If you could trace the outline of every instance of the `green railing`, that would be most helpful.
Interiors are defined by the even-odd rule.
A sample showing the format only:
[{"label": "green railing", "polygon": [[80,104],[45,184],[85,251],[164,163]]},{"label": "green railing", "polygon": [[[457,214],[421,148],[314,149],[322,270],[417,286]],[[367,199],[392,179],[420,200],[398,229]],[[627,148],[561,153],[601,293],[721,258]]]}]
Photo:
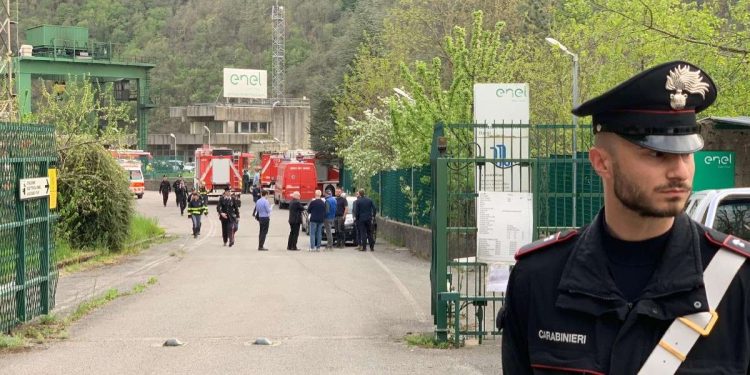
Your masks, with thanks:
[{"label": "green railing", "polygon": [[[438,124],[435,130],[431,154],[431,173],[432,189],[431,220],[432,238],[431,297],[436,336],[439,340],[451,340],[457,347],[466,336],[478,338],[479,342],[500,335],[493,322],[502,305],[505,295],[487,290],[488,264],[477,257],[477,191],[525,193],[532,193],[531,212],[520,212],[518,222],[525,214],[531,220],[532,240],[570,227],[584,225],[595,216],[602,204],[602,188],[599,178],[590,167],[586,153],[580,151],[589,149],[593,140],[589,126],[580,127],[574,138],[574,127],[570,125],[481,125],[469,124],[447,125]],[[480,132],[484,135],[480,141],[475,141],[475,132]],[[523,243],[510,245],[520,247]]]},{"label": "green railing", "polygon": [[24,187],[24,179],[46,177],[50,168],[54,167],[57,160],[53,127],[36,125],[0,124],[0,330],[6,332],[18,324],[30,320],[36,316],[49,313],[53,307],[58,274],[55,266],[54,225],[56,216],[50,213],[48,196],[20,200]]}]

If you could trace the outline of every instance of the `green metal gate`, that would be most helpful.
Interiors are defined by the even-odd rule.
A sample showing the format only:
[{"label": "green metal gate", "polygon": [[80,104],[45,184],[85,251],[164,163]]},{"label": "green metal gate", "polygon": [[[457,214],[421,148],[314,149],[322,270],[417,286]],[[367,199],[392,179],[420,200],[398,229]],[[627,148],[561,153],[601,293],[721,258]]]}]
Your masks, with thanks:
[{"label": "green metal gate", "polygon": [[[449,125],[437,124],[434,132],[431,156],[433,189],[432,202],[432,266],[431,270],[432,312],[438,341],[452,340],[457,347],[465,336],[476,337],[479,341],[499,335],[493,321],[504,301],[503,293],[486,292],[486,287],[489,265],[476,260],[477,223],[476,200],[480,191],[531,192],[533,196],[533,238],[539,238],[558,231],[590,222],[603,204],[601,181],[590,167],[587,153],[573,150],[589,150],[593,140],[590,126],[578,127],[575,138],[573,125],[501,125],[463,124]],[[485,150],[481,142],[475,142],[474,135],[479,130],[489,142],[484,144],[512,145],[515,150],[511,155],[505,155],[496,148]],[[503,175],[498,175],[493,165],[505,167],[518,167]],[[576,139],[576,147],[571,143]]]},{"label": "green metal gate", "polygon": [[39,315],[48,314],[54,306],[55,293],[58,275],[55,265],[54,238],[54,229],[55,215],[50,214],[50,199],[46,196],[21,200],[22,179],[48,177],[48,172],[57,162],[54,130],[53,126],[7,124],[0,124],[0,329],[5,333],[18,324],[29,320]]}]

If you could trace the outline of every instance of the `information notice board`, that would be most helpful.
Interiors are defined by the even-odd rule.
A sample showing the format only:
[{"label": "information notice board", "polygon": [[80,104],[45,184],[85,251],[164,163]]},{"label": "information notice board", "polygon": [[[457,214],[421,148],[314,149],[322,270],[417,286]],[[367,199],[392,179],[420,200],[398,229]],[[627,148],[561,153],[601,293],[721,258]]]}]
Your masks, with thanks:
[{"label": "information notice board", "polygon": [[533,194],[528,192],[507,192],[479,191],[477,201],[477,261],[487,263],[515,264],[514,253],[522,246],[532,242],[533,222]]}]

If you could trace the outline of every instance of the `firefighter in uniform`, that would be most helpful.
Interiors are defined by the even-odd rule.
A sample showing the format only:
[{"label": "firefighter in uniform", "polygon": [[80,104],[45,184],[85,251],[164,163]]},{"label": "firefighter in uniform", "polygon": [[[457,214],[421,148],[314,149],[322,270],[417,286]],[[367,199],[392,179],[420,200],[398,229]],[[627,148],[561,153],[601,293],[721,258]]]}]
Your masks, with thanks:
[{"label": "firefighter in uniform", "polygon": [[202,201],[204,205],[208,206],[208,192],[206,188],[205,182],[202,180],[200,180],[198,192]]},{"label": "firefighter in uniform", "polygon": [[195,191],[190,194],[190,200],[187,208],[188,216],[192,222],[192,230],[194,238],[200,235],[201,225],[201,215],[208,215],[208,209],[204,202],[201,198],[197,191]]},{"label": "firefighter in uniform", "polygon": [[572,110],[578,116],[592,115],[595,144],[588,153],[592,166],[604,184],[604,207],[590,224],[576,230],[559,233],[521,248],[516,254],[517,263],[511,272],[504,306],[496,322],[503,332],[502,353],[503,371],[507,374],[690,374],[748,374],[750,367],[750,267],[747,260],[750,243],[705,227],[690,219],[682,210],[691,191],[694,171],[693,153],[704,147],[695,116],[716,100],[716,88],[710,77],[698,67],[686,62],[676,61],[650,68],[604,94]]}]

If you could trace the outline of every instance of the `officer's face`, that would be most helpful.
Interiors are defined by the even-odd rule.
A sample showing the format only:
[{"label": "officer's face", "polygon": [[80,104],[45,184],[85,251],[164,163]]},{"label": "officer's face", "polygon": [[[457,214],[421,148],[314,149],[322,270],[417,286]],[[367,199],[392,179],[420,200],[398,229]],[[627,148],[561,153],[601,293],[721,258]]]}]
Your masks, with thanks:
[{"label": "officer's face", "polygon": [[601,175],[617,200],[626,208],[637,213],[642,217],[674,217],[681,213],[692,189],[692,181],[694,173],[694,162],[692,154],[673,154],[660,152],[644,148],[617,137],[616,147],[610,150],[611,168],[610,174]]}]

